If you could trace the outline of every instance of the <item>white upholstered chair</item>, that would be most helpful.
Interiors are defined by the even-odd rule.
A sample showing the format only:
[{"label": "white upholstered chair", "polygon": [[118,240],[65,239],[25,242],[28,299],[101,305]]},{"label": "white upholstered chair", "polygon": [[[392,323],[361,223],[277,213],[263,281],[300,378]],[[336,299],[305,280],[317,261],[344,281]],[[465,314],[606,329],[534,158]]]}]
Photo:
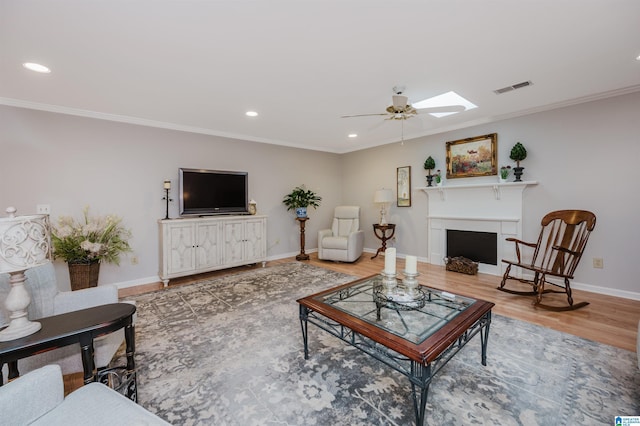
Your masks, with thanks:
[{"label": "white upholstered chair", "polygon": [[364,232],[360,228],[359,219],[360,211],[360,207],[356,206],[339,206],[335,208],[333,222],[331,228],[318,231],[318,258],[322,260],[329,260],[347,262],[354,262],[361,256],[364,246]]},{"label": "white upholstered chair", "polygon": [[38,425],[53,426],[88,425],[97,426],[130,425],[145,426],[170,424],[119,393],[101,383],[94,382],[81,387],[64,397],[64,384],[60,368],[56,365],[48,365],[33,371],[15,380],[0,387],[0,411],[3,425]]},{"label": "white upholstered chair", "polygon": [[[28,318],[31,320],[78,310],[100,305],[118,302],[118,291],[116,285],[106,285],[75,291],[59,291],[56,281],[54,266],[51,263],[30,269],[25,272],[27,278],[25,283],[31,298],[31,302],[28,308]],[[59,364],[64,375],[83,371],[80,347],[78,343],[19,360],[18,369],[21,375],[48,364]],[[120,330],[94,340],[94,356],[96,368],[107,367],[116,352],[124,340],[124,330]],[[4,303],[10,289],[9,274],[0,274],[0,328],[8,324],[10,314],[5,308]],[[6,364],[2,370],[5,378],[9,377]]]}]

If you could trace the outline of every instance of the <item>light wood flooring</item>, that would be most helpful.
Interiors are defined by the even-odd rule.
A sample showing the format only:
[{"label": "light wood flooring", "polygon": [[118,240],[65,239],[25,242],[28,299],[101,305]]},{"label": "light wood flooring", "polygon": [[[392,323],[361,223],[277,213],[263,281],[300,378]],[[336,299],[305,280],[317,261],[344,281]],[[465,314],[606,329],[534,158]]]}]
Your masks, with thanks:
[{"label": "light wood flooring", "polygon": [[[577,290],[572,291],[575,303],[582,301],[591,302],[587,307],[573,311],[563,312],[554,312],[533,308],[531,298],[509,294],[497,290],[500,280],[497,276],[481,274],[471,276],[459,273],[446,271],[443,267],[418,262],[419,282],[428,286],[495,303],[493,313],[533,323],[602,343],[635,352],[637,328],[640,317],[640,301],[625,299]],[[384,257],[379,256],[371,261],[372,254],[366,253],[354,264],[330,262],[318,260],[316,254],[312,252],[309,264],[360,277],[378,274],[384,267]],[[235,268],[171,280],[169,287],[188,284],[203,278],[221,276],[262,267],[260,265]],[[118,293],[121,298],[163,289],[162,282],[123,289]],[[82,385],[82,373],[65,376],[65,394]],[[268,262],[268,266],[295,261],[294,257]],[[557,300],[561,305],[565,299],[565,295],[544,295]],[[403,260],[398,259],[397,271],[402,271],[404,267]]]},{"label": "light wood flooring", "polygon": [[[447,271],[444,267],[418,262],[418,281],[424,285],[495,303],[493,313],[533,323],[567,333],[635,352],[637,331],[640,318],[640,301],[620,298],[577,290],[573,290],[574,303],[585,301],[591,302],[588,306],[574,311],[554,312],[535,308],[532,304],[532,298],[505,293],[496,289],[500,282],[500,277],[485,274],[469,275]],[[313,265],[360,277],[379,273],[384,267],[384,256],[379,256],[371,261],[371,253],[364,253],[358,261],[352,264],[332,262],[318,260],[316,253],[311,253],[309,263]],[[257,265],[236,268],[172,280],[168,286],[188,284],[204,277],[213,277],[261,267]],[[136,294],[162,289],[161,282],[142,286],[120,289],[120,298]],[[558,305],[566,304],[566,296],[562,294],[544,294],[545,302],[549,300]],[[267,266],[294,261],[294,257],[268,262]],[[404,268],[403,260],[398,258],[397,270],[401,272]],[[530,289],[530,286],[522,286],[523,290]]]}]

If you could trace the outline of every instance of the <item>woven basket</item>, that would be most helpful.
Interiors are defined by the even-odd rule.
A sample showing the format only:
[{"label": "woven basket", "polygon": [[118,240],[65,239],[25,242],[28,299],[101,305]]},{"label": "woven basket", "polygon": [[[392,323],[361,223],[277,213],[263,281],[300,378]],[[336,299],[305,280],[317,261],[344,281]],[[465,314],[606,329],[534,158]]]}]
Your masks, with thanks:
[{"label": "woven basket", "polygon": [[97,286],[99,276],[100,264],[99,260],[90,260],[92,261],[80,262],[69,262],[68,265],[71,287],[72,290],[79,290]]}]

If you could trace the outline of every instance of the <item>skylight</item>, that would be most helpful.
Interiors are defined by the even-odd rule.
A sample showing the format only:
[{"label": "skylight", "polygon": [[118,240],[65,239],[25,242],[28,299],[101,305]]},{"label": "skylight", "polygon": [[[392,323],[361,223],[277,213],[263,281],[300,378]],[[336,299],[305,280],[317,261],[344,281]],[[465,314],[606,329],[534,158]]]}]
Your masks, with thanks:
[{"label": "skylight", "polygon": [[[414,108],[418,109],[434,107],[442,107],[446,106],[459,105],[463,106],[465,111],[476,108],[477,106],[453,91],[449,91],[449,92],[426,99],[412,104]],[[442,112],[440,113],[430,113],[430,115],[438,118],[458,113],[456,112]]]}]

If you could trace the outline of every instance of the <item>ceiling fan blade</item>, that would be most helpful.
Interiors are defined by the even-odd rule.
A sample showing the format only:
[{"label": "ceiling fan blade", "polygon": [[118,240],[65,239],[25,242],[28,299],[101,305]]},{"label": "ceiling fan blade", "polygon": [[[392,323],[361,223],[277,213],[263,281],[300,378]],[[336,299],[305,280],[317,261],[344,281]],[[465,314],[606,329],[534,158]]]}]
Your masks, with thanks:
[{"label": "ceiling fan blade", "polygon": [[365,116],[386,116],[390,114],[384,113],[374,113],[372,114],[365,114],[349,115],[341,116],[341,118],[364,117]]},{"label": "ceiling fan blade", "polygon": [[417,112],[421,114],[426,113],[455,113],[463,111],[467,108],[461,105],[450,105],[448,106],[443,106],[431,107],[416,109]]}]

